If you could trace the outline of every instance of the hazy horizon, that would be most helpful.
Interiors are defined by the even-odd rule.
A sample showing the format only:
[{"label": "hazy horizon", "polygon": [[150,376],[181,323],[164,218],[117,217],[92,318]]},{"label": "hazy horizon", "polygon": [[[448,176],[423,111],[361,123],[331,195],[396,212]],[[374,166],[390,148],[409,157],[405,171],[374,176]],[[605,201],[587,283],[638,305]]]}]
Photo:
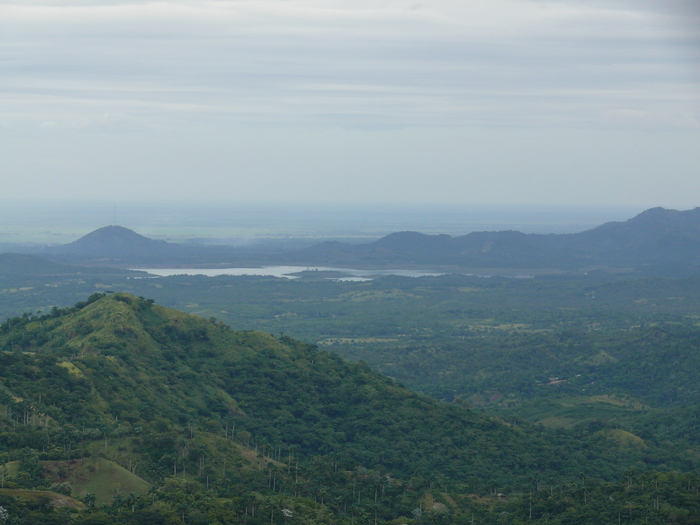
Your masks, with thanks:
[{"label": "hazy horizon", "polygon": [[132,229],[145,236],[176,242],[192,240],[241,244],[268,240],[297,239],[323,240],[331,238],[362,242],[397,231],[411,230],[431,234],[461,235],[474,231],[518,230],[527,233],[573,233],[589,229],[608,221],[624,221],[641,212],[642,208],[591,206],[547,206],[469,205],[372,203],[338,204],[316,203],[230,203],[155,202],[145,203],[23,201],[19,202],[0,201],[0,243],[25,243],[58,244],[72,241],[100,227],[116,224]]}]

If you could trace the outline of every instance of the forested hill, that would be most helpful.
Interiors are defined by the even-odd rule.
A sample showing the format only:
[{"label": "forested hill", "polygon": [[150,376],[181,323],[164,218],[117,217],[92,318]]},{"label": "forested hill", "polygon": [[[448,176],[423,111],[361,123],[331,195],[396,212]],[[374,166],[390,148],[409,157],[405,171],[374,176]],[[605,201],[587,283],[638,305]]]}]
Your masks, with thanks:
[{"label": "forested hill", "polygon": [[25,399],[60,424],[102,426],[117,421],[148,430],[160,418],[182,426],[234,423],[252,435],[297,448],[307,454],[333,454],[345,461],[382,468],[398,477],[430,472],[461,481],[490,479],[500,484],[515,483],[535,474],[562,477],[579,471],[606,478],[622,471],[625,459],[615,450],[601,448],[583,460],[575,459],[576,442],[560,438],[552,440],[522,428],[514,428],[454,404],[448,404],[408,391],[392,380],[369,369],[365,364],[348,364],[335,355],[285,337],[277,338],[262,332],[232,332],[222,325],[156,305],[149,301],[124,294],[113,294],[38,318],[29,315],[6,322],[0,329],[0,371],[5,399]]},{"label": "forested hill", "polygon": [[[569,430],[534,427],[516,418],[508,424],[456,403],[446,403],[408,391],[392,379],[291,338],[259,332],[234,332],[221,323],[158,306],[153,301],[123,293],[95,294],[77,305],[38,316],[26,314],[0,324],[0,466],[4,487],[0,489],[0,504],[17,525],[196,524],[278,523],[455,525],[476,517],[483,523],[503,523],[503,516],[514,516],[510,523],[526,523],[533,514],[546,521],[556,514],[559,523],[598,523],[634,505],[648,509],[634,516],[649,523],[696,523],[696,479],[690,474],[663,475],[652,468],[691,470],[699,466],[693,453],[630,434],[603,422]],[[659,507],[658,498],[672,502],[672,506]],[[628,494],[631,482],[643,487]],[[70,493],[83,499],[81,503],[66,497]]]},{"label": "forested hill", "polygon": [[575,234],[525,234],[517,231],[475,232],[463,236],[427,235],[414,232],[397,232],[369,244],[354,245],[335,242],[322,243],[304,251],[299,257],[321,264],[372,264],[379,265],[392,263],[439,264],[478,268],[590,268],[602,265],[641,267],[681,263],[692,268],[700,264],[700,207],[685,212],[654,207],[625,222],[610,222],[593,229]]}]

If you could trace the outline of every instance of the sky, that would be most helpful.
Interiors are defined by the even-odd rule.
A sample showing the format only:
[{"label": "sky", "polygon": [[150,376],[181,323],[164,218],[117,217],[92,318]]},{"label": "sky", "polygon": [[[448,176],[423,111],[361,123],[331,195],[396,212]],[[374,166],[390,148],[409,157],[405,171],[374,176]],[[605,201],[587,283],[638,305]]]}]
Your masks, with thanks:
[{"label": "sky", "polygon": [[37,200],[334,203],[448,203],[452,205],[605,206],[691,208],[700,205],[700,2],[694,0],[163,0],[0,0],[0,199],[7,201]]}]

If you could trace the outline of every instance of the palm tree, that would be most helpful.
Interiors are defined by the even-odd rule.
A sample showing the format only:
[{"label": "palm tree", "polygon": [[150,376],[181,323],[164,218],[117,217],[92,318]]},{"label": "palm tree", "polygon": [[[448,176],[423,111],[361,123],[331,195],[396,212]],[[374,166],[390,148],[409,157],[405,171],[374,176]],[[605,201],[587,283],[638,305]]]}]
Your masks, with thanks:
[{"label": "palm tree", "polygon": [[121,508],[125,506],[125,502],[126,500],[124,496],[120,493],[119,493],[114,496],[112,507],[114,508],[119,512]]},{"label": "palm tree", "polygon": [[141,496],[132,492],[130,492],[126,498],[125,501],[125,506],[127,507],[131,507],[132,513],[135,512],[135,508],[141,499]]},{"label": "palm tree", "polygon": [[96,497],[94,493],[86,493],[82,498],[82,502],[89,508],[94,508],[95,506],[96,501]]}]

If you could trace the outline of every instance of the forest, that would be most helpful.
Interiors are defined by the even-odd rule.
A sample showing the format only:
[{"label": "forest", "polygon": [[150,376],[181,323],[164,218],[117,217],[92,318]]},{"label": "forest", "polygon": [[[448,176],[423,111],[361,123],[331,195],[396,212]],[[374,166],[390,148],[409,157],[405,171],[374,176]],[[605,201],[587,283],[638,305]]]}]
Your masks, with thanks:
[{"label": "forest", "polygon": [[[697,371],[698,279],[564,278],[506,279],[453,275],[413,278],[385,277],[363,282],[333,281],[313,272],[300,278],[174,276],[154,279],[112,272],[46,279],[32,276],[1,294],[4,311],[17,314],[0,326],[2,353],[2,430],[3,506],[17,523],[59,523],[69,514],[75,523],[515,523],[600,523],[602,519],[630,523],[694,523],[698,518]],[[61,492],[70,505],[51,503]],[[164,308],[160,304],[195,313],[198,317]]]}]

